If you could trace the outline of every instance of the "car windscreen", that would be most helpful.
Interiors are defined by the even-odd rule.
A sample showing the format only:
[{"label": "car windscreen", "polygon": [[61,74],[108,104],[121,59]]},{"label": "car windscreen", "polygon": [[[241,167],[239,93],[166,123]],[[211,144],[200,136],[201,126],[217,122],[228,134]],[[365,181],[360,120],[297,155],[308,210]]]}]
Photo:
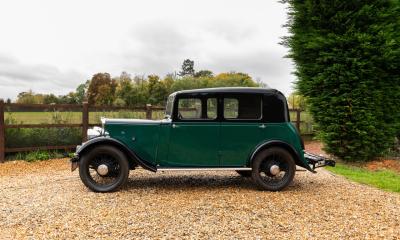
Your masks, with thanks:
[{"label": "car windscreen", "polygon": [[174,104],[175,95],[170,95],[168,98],[166,106],[165,114],[165,118],[170,118],[172,116],[173,102]]}]

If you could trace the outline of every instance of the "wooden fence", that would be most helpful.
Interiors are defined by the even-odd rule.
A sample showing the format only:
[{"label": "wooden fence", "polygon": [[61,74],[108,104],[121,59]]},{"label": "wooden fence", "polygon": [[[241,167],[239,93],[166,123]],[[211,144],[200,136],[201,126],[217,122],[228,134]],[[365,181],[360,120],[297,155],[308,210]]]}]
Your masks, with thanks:
[{"label": "wooden fence", "polygon": [[[6,103],[0,98],[0,163],[4,162],[6,153],[40,150],[53,150],[72,149],[76,147],[76,145],[50,146],[30,147],[6,148],[5,129],[32,128],[81,128],[82,132],[82,142],[87,141],[87,131],[89,127],[94,126],[99,124],[89,124],[89,111],[111,111],[124,110],[145,112],[146,119],[153,119],[153,111],[162,111],[165,109],[161,107],[155,107],[148,104],[144,107],[125,107],[103,106],[89,106],[88,103],[78,104],[28,104]],[[8,109],[40,110],[44,111],[49,109],[66,110],[78,112],[76,111],[82,112],[82,122],[75,124],[5,124],[5,111]],[[290,109],[291,112],[296,112],[296,119],[293,121],[300,132],[301,116],[301,110],[297,109]]]}]

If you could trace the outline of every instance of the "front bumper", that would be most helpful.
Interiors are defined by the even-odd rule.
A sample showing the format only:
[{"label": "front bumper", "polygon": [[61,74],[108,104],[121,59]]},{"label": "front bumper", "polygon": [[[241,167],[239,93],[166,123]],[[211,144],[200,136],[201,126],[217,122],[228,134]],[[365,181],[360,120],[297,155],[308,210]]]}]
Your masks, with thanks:
[{"label": "front bumper", "polygon": [[313,153],[304,152],[304,157],[312,170],[314,171],[317,168],[326,166],[330,166],[334,167],[336,164],[337,163],[333,160],[319,155],[311,154]]},{"label": "front bumper", "polygon": [[71,160],[70,158],[71,166],[71,172],[72,172],[78,168],[79,164],[79,157],[76,153],[73,158],[72,156]]}]

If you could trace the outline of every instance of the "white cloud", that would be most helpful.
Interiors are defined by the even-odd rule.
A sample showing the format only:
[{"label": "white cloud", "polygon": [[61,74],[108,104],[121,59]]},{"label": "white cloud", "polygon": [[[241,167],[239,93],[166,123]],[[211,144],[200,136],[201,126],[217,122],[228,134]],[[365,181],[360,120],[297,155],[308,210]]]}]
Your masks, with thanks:
[{"label": "white cloud", "polygon": [[58,1],[44,0],[31,1],[17,0],[2,2],[0,10],[0,97],[15,97],[20,91],[33,90],[39,92],[67,93],[97,72],[109,72],[114,76],[125,70],[133,74],[149,74],[153,73],[163,75],[178,69],[185,58],[194,59],[197,69],[209,69],[217,73],[232,70],[246,72],[255,78],[259,78],[271,86],[277,88],[287,94],[291,91],[291,83],[296,78],[290,73],[293,69],[290,60],[283,58],[287,50],[278,44],[281,37],[288,33],[282,27],[286,20],[285,6],[275,1],[254,0],[250,2],[242,0],[206,0],[202,1],[186,0],[113,1],[101,0],[62,0]]}]

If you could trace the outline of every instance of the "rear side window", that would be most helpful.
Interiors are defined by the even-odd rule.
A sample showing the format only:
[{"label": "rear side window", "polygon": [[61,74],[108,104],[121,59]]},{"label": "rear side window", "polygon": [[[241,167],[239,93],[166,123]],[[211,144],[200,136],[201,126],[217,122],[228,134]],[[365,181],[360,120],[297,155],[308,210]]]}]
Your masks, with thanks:
[{"label": "rear side window", "polygon": [[224,101],[224,118],[229,119],[234,119],[238,118],[239,114],[239,103],[238,99],[234,98],[225,98]]},{"label": "rear side window", "polygon": [[258,120],[262,118],[262,97],[259,95],[248,94],[244,95],[237,95],[226,97],[224,99],[224,118],[230,120]]}]

